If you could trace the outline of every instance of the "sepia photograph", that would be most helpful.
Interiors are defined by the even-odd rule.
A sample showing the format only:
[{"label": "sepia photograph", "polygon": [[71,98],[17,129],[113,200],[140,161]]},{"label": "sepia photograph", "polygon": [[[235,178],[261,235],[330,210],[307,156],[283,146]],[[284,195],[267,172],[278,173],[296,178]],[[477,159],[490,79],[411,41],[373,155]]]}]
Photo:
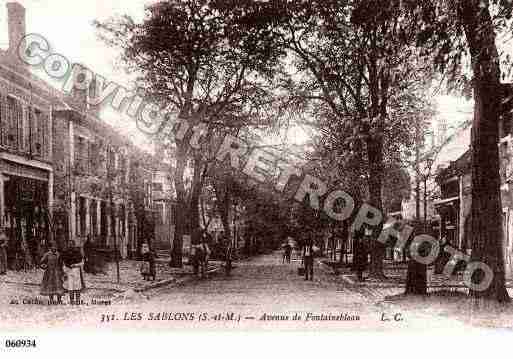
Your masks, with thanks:
[{"label": "sepia photograph", "polygon": [[[138,333],[243,333],[295,332],[340,333],[347,341],[359,332],[371,339],[374,332],[401,335],[430,331],[452,336],[474,333],[511,333],[513,326],[513,116],[513,1],[509,0],[124,0],[0,0],[0,352],[36,352],[44,341],[37,336],[52,330],[113,335],[127,330]],[[304,342],[300,334],[289,341]]]}]

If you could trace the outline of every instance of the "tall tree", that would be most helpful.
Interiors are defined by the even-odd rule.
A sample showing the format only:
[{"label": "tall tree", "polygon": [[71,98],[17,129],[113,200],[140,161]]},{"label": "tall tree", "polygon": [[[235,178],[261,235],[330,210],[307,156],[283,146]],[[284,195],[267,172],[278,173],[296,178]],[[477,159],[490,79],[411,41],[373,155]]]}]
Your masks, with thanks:
[{"label": "tall tree", "polygon": [[[491,284],[484,290],[471,290],[470,294],[475,297],[491,299],[501,302],[506,302],[510,299],[505,287],[504,238],[502,223],[498,144],[501,101],[501,61],[496,41],[496,32],[511,31],[512,2],[503,0],[427,0],[419,3],[419,8],[422,13],[418,40],[420,45],[424,46],[427,52],[436,51],[435,64],[457,87],[472,90],[474,99],[474,111],[471,146],[472,154],[472,260],[484,263],[490,267],[493,273]],[[470,80],[464,73],[464,60],[469,57],[472,76]],[[474,279],[478,282],[484,277],[476,275]],[[510,72],[511,64],[506,63],[506,70]]]},{"label": "tall tree", "polygon": [[[274,2],[269,6],[274,8],[277,15],[282,17],[276,31],[280,34],[281,44],[291,55],[292,74],[285,86],[299,106],[324,123],[332,122],[332,127],[338,127],[338,134],[349,149],[347,159],[353,161],[357,156],[362,159],[361,166],[365,171],[370,204],[379,209],[383,209],[382,194],[386,152],[390,153],[411,139],[409,124],[417,119],[402,115],[402,96],[422,86],[429,78],[424,71],[426,64],[418,61],[414,46],[416,19],[410,7],[404,6],[402,1],[342,0],[323,1],[301,1],[290,4],[286,2]],[[374,240],[371,256],[371,274],[377,277],[383,277],[383,266],[384,248]],[[381,231],[377,228],[376,235]]]},{"label": "tall tree", "polygon": [[499,133],[499,111],[501,102],[500,93],[500,74],[499,55],[495,41],[495,31],[490,11],[490,2],[486,0],[459,0],[457,14],[462,24],[469,49],[472,62],[474,99],[474,115],[472,135],[472,203],[472,259],[486,263],[493,271],[493,277],[491,285],[484,291],[471,291],[472,296],[494,299],[501,302],[510,300],[505,285],[504,244],[504,235],[502,229],[502,211],[499,168],[500,164],[498,147]]},{"label": "tall tree", "polygon": [[[170,0],[159,2],[147,8],[147,15],[142,23],[137,23],[127,16],[104,23],[96,23],[103,37],[108,43],[121,49],[125,63],[132,69],[141,73],[140,83],[150,98],[162,105],[169,114],[168,119],[174,116],[184,120],[189,128],[206,124],[207,138],[219,128],[237,129],[249,124],[263,125],[261,119],[266,112],[271,101],[268,84],[281,53],[273,48],[267,37],[261,35],[267,31],[257,23],[249,24],[241,20],[246,15],[238,9],[228,7],[223,1],[207,0]],[[205,153],[200,149],[193,149],[188,145],[193,131],[183,131],[182,136],[176,136],[182,131],[171,131],[169,122],[165,121],[158,129],[175,148],[176,166],[174,176],[178,207],[171,265],[182,266],[182,235],[188,231],[197,234],[199,226],[198,204],[205,171]],[[192,168],[193,176],[188,197],[185,178],[188,165]]]}]

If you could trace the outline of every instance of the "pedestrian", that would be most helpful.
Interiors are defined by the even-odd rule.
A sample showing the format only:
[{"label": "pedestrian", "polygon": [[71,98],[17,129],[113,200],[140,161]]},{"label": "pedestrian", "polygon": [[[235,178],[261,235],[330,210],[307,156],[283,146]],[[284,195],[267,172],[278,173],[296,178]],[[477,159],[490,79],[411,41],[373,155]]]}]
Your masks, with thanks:
[{"label": "pedestrian", "polygon": [[204,239],[200,245],[202,254],[201,252],[200,264],[201,268],[200,267],[201,275],[203,278],[208,269],[208,263],[210,256],[211,252],[207,242],[206,243],[206,239]]},{"label": "pedestrian", "polygon": [[290,263],[291,261],[291,256],[292,248],[291,244],[287,241],[283,247],[284,252],[283,255],[283,263]]},{"label": "pedestrian", "polygon": [[6,275],[7,273],[8,262],[7,255],[8,239],[3,228],[0,228],[0,275]]},{"label": "pedestrian", "polygon": [[90,236],[88,235],[85,242],[83,246],[84,258],[84,271],[87,273],[96,274],[96,271],[93,258],[93,245],[90,239]]},{"label": "pedestrian", "polygon": [[64,274],[63,272],[61,255],[58,251],[56,243],[52,242],[50,245],[50,249],[43,255],[40,264],[44,271],[43,279],[41,283],[40,294],[49,297],[49,304],[62,304],[62,295],[64,294],[63,279]]},{"label": "pedestrian", "polygon": [[303,260],[305,271],[305,280],[308,280],[313,281],[313,276],[314,272],[313,265],[314,252],[313,243],[313,238],[312,240],[313,233],[309,233],[311,234],[306,238],[303,248]]},{"label": "pedestrian", "polygon": [[84,261],[80,248],[75,242],[64,252],[63,257],[65,277],[63,287],[68,291],[71,305],[80,305],[81,301],[80,299],[81,293],[85,288],[85,284],[83,271]]},{"label": "pedestrian", "polygon": [[357,277],[360,282],[364,281],[363,274],[367,266],[368,256],[365,243],[364,244],[365,238],[365,233],[363,227],[354,232],[353,261],[353,268],[357,273]]},{"label": "pedestrian", "polygon": [[226,246],[225,257],[225,272],[228,277],[231,273],[232,267],[232,246],[229,240]]},{"label": "pedestrian", "polygon": [[148,243],[143,243],[142,248],[142,258],[143,260],[141,268],[141,273],[144,280],[151,280],[155,281],[156,277],[156,256],[153,250],[149,247]]}]

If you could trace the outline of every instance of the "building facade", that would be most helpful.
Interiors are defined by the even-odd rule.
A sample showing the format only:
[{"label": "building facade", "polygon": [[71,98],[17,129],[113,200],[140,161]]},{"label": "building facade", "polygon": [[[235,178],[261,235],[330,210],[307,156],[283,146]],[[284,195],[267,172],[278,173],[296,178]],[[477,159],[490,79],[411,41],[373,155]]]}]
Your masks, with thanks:
[{"label": "building facade", "polygon": [[[471,194],[472,188],[470,136],[468,136],[468,150],[462,155],[437,174],[436,180],[440,188],[441,195],[439,200],[435,201],[435,207],[440,216],[440,237],[446,239],[451,245],[470,255],[472,246],[471,239],[471,223],[472,219],[471,212],[472,199]],[[498,145],[500,158],[501,192],[502,210],[502,218],[504,238],[504,251],[507,274],[510,278],[513,274],[513,132],[513,112],[513,86],[504,84],[503,89],[503,104],[501,120],[499,124],[500,138]]]},{"label": "building facade", "polygon": [[[123,258],[136,256],[143,241],[155,241],[153,190],[152,186],[156,167],[154,158],[136,147],[98,117],[98,108],[87,107],[87,97],[94,89],[94,85],[87,91],[75,91],[69,96],[53,88],[32,74],[18,58],[15,50],[25,35],[25,9],[19,3],[7,3],[9,42],[9,48],[0,52],[0,226],[6,228],[9,239],[9,255],[35,258],[41,255],[49,240],[54,240],[62,247],[74,242],[81,245],[88,239],[97,247],[109,252],[117,249]],[[31,256],[24,255],[29,249]]]},{"label": "building facade", "polygon": [[18,252],[16,247],[23,247],[35,255],[41,250],[38,244],[48,237],[49,228],[48,221],[53,205],[53,184],[54,180],[52,138],[52,112],[56,102],[55,91],[30,73],[20,62],[15,54],[15,50],[25,33],[25,9],[17,3],[7,3],[8,20],[9,49],[0,51],[0,226],[5,227],[8,237],[16,240],[9,243],[9,255]]}]

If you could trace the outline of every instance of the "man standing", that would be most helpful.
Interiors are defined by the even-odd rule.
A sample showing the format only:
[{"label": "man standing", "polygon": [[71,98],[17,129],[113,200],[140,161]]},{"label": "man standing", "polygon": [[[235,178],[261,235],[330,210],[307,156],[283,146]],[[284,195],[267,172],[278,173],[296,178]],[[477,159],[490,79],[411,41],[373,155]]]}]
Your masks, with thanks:
[{"label": "man standing", "polygon": [[227,244],[226,242],[225,261],[225,272],[227,276],[229,276],[231,272],[232,268],[232,246],[230,242],[228,242]]},{"label": "man standing", "polygon": [[312,237],[313,233],[310,232],[308,237],[305,242],[303,249],[303,260],[305,268],[305,280],[309,280],[313,281],[313,255],[314,257],[313,242]]},{"label": "man standing", "polygon": [[363,228],[361,228],[354,233],[353,261],[353,270],[356,270],[357,274],[358,281],[364,281],[363,277],[363,273],[365,270],[367,265],[368,257],[364,241],[365,233]]}]

